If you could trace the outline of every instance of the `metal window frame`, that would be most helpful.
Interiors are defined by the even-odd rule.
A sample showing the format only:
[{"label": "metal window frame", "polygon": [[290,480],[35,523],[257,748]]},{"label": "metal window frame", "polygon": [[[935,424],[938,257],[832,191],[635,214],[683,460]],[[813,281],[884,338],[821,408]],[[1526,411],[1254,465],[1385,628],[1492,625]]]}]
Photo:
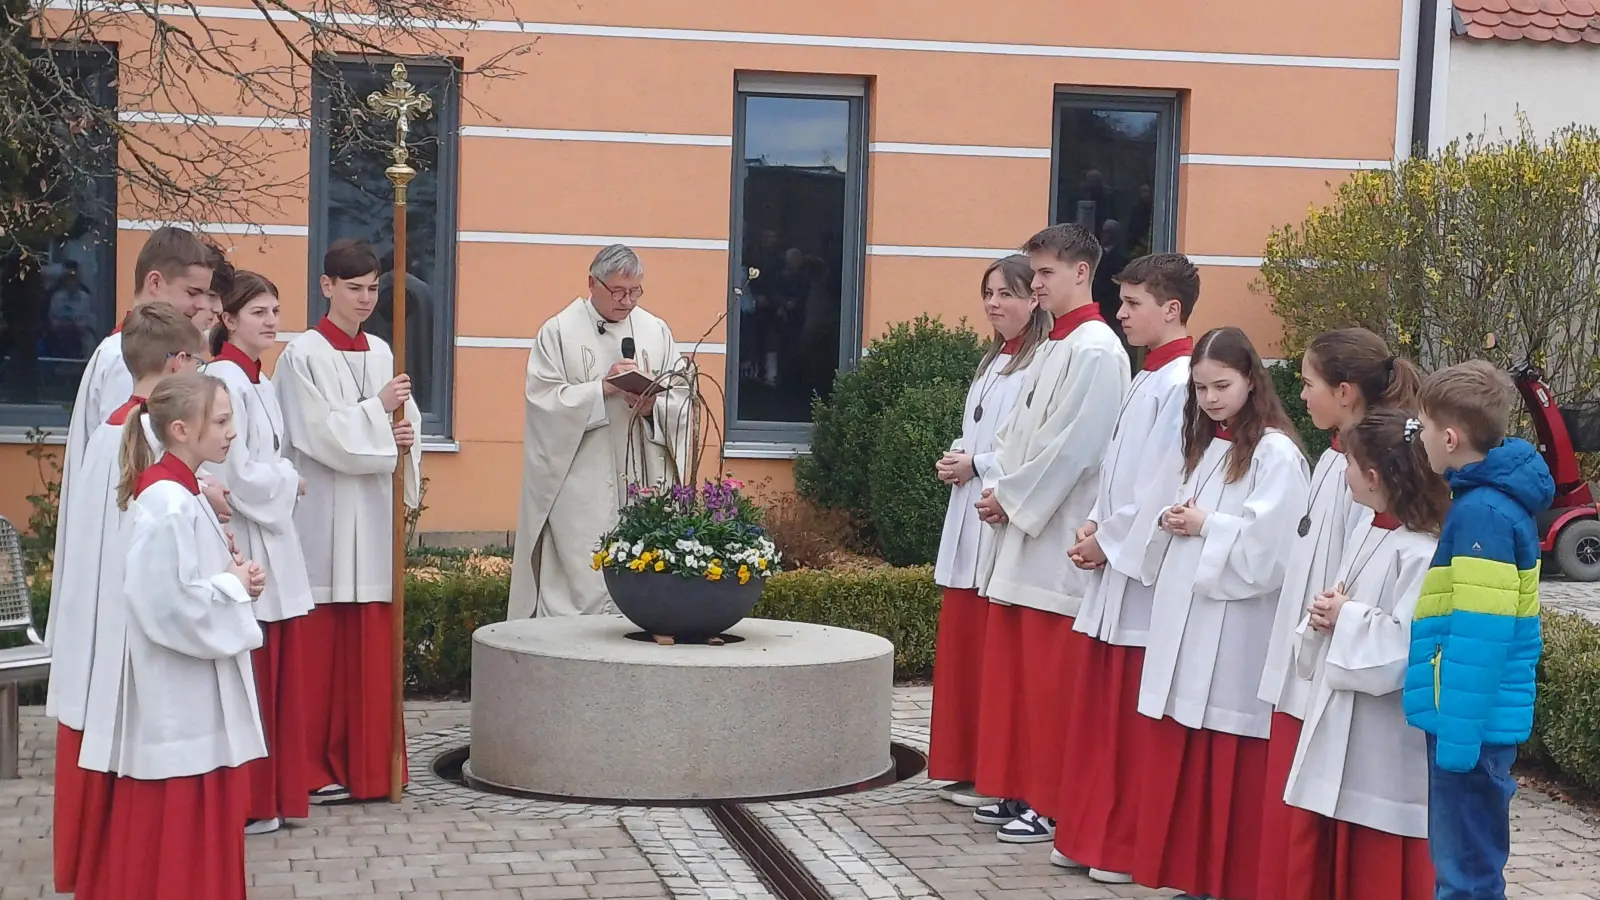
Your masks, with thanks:
[{"label": "metal window frame", "polygon": [[779,97],[797,99],[843,99],[849,103],[848,147],[844,220],[842,229],[840,330],[837,369],[846,372],[860,359],[865,302],[866,230],[866,190],[868,175],[869,111],[867,81],[845,76],[748,73],[736,73],[734,85],[729,236],[725,372],[725,442],[809,446],[812,423],[747,420],[738,417],[740,356],[739,297],[734,291],[743,281],[743,215],[744,205],[746,100],[750,97]]},{"label": "metal window frame", "polygon": [[459,180],[461,74],[458,62],[438,57],[402,57],[342,55],[322,56],[312,74],[312,126],[311,131],[307,327],[325,315],[327,305],[320,288],[321,259],[327,245],[329,232],[328,179],[331,149],[329,124],[331,99],[322,66],[329,65],[342,69],[382,69],[402,61],[411,72],[445,73],[443,96],[433,96],[435,116],[439,124],[438,179],[439,185],[435,252],[441,275],[435,285],[439,319],[435,324],[430,356],[437,370],[428,402],[431,409],[423,417],[423,434],[425,438],[448,440],[453,436]]},{"label": "metal window frame", "polygon": [[[118,270],[117,261],[119,196],[115,144],[112,143],[103,175],[95,177],[96,204],[108,217],[96,223],[95,255],[99,256],[99,275],[93,288],[102,305],[95,313],[102,317],[108,335],[116,323]],[[92,86],[92,90],[99,92],[107,110],[116,110],[119,106],[118,76],[119,72],[118,45],[109,42],[68,47],[54,46],[35,41],[33,51],[55,55],[59,67],[72,69],[75,73],[94,73],[97,68],[104,78]],[[0,428],[9,431],[40,429],[60,429],[64,434],[71,417],[71,405],[0,403]]]},{"label": "metal window frame", "polygon": [[1059,204],[1062,155],[1061,129],[1063,112],[1069,109],[1105,110],[1119,112],[1152,112],[1158,115],[1156,176],[1152,185],[1155,211],[1153,225],[1152,252],[1172,252],[1177,247],[1177,210],[1181,113],[1180,98],[1177,92],[1068,86],[1057,86],[1053,99],[1053,106],[1049,224],[1059,223]]}]

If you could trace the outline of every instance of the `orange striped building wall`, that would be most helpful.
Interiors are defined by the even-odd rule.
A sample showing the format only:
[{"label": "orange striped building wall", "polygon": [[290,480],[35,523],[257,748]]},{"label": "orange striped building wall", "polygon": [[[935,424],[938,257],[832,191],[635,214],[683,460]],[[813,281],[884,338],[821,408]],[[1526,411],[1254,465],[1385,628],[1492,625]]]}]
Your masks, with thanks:
[{"label": "orange striped building wall", "polygon": [[[587,264],[599,246],[618,240],[638,248],[647,269],[645,306],[668,321],[685,344],[712,328],[699,361],[722,381],[728,329],[713,322],[738,304],[730,289],[736,107],[740,78],[840,76],[862,87],[865,132],[859,309],[862,340],[923,312],[944,318],[977,317],[977,280],[987,262],[1050,222],[1058,156],[1057,97],[1062,93],[1169,101],[1174,111],[1170,243],[1200,264],[1204,288],[1192,330],[1239,323],[1271,354],[1277,331],[1265,299],[1250,290],[1269,228],[1298,219],[1353,169],[1385,165],[1408,140],[1410,0],[1348,0],[1339,4],[1285,4],[1262,0],[1106,5],[1077,0],[900,3],[821,0],[800,4],[756,4],[714,0],[589,0],[584,4],[524,1],[513,5],[522,23],[487,21],[465,38],[467,64],[536,38],[536,53],[517,58],[515,78],[462,81],[454,183],[439,186],[453,198],[456,230],[449,421],[428,443],[426,532],[501,532],[514,528],[522,452],[522,381],[528,346],[541,322],[583,291]],[[285,290],[285,329],[306,327],[306,287],[323,248],[310,246],[315,180],[303,204],[290,203],[253,221],[201,225],[231,247],[235,265],[264,272]],[[22,520],[37,479],[15,432],[0,450],[0,513]],[[738,475],[786,482],[795,441],[738,441],[727,467]],[[132,263],[152,223],[123,219],[116,250],[119,309],[131,304]],[[310,122],[272,129],[285,172],[310,167]],[[260,129],[259,112],[240,108],[228,128]],[[228,25],[242,36],[266,25],[237,18]],[[186,110],[126,111],[129,121]]]}]

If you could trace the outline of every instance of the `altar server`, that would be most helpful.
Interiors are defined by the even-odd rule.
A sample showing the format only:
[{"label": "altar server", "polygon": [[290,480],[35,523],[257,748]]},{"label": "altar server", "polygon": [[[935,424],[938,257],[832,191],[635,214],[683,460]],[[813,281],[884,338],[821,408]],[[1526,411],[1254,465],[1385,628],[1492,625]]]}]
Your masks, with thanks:
[{"label": "altar server", "polygon": [[308,816],[308,792],[315,787],[306,767],[304,711],[308,694],[322,688],[306,683],[307,665],[302,630],[315,603],[293,514],[306,482],[283,454],[285,426],[274,383],[262,377],[262,355],[276,343],[280,304],[276,287],[263,276],[249,271],[233,272],[219,319],[212,332],[213,361],[205,372],[222,381],[227,389],[238,436],[223,464],[207,464],[204,470],[228,488],[234,516],[230,524],[239,551],[268,570],[272,577],[253,607],[264,631],[263,644],[254,654],[253,666],[269,756],[251,765],[251,797],[247,835],[275,832],[284,819]]},{"label": "altar server", "polygon": [[1158,573],[1138,702],[1139,713],[1158,720],[1146,743],[1133,872],[1138,883],[1237,900],[1254,900],[1271,706],[1255,697],[1290,539],[1308,497],[1306,462],[1261,358],[1242,331],[1228,326],[1204,334],[1191,356],[1191,387],[1184,411],[1183,484],[1160,520],[1171,539]]},{"label": "altar server", "polygon": [[[361,330],[378,300],[379,264],[373,249],[363,241],[336,240],[325,254],[321,288],[328,303],[328,315],[289,343],[278,360],[272,381],[283,413],[284,455],[308,484],[294,515],[316,607],[301,628],[305,682],[320,687],[306,694],[304,709],[313,803],[374,799],[388,795],[391,753],[394,748],[394,659],[396,652],[392,612],[392,479],[396,464],[404,465],[404,505],[415,509],[420,499],[419,411],[411,399],[410,377],[395,374],[393,353],[387,343]],[[404,420],[393,424],[390,414],[404,405]]]},{"label": "altar server", "polygon": [[998,838],[1015,843],[1050,842],[1054,831],[1050,807],[1057,797],[1067,684],[1062,680],[1075,648],[1087,642],[1071,628],[1091,579],[1066,557],[1077,527],[1087,519],[1097,493],[1099,472],[1130,377],[1128,358],[1119,339],[1101,317],[1091,289],[1101,250],[1098,240],[1079,225],[1056,225],[1039,232],[1024,246],[1034,271],[1033,290],[1041,305],[1056,318],[1048,339],[1028,373],[1019,402],[1001,432],[993,466],[985,473],[978,508],[981,519],[999,528],[995,560],[979,590],[1000,606],[990,610],[985,638],[976,789],[983,794],[1007,799],[975,809],[976,821],[999,825]]},{"label": "altar server", "polygon": [[1332,576],[1341,564],[1350,535],[1370,522],[1372,510],[1354,502],[1344,474],[1348,466],[1341,436],[1369,412],[1382,407],[1414,408],[1422,377],[1412,363],[1394,356],[1380,336],[1360,327],[1326,332],[1311,340],[1301,360],[1302,398],[1315,427],[1332,432],[1331,447],[1320,456],[1313,473],[1307,509],[1296,525],[1257,697],[1273,705],[1259,890],[1261,896],[1270,898],[1285,892],[1291,857],[1289,811],[1281,800],[1312,691],[1310,681],[1298,675],[1294,657],[1299,643],[1297,628],[1314,598],[1333,584]]},{"label": "altar server", "polygon": [[1074,628],[1091,639],[1080,659],[1080,669],[1068,679],[1073,695],[1068,741],[1061,754],[1062,797],[1052,862],[1065,868],[1088,867],[1091,879],[1112,884],[1129,883],[1137,820],[1138,787],[1145,775],[1140,754],[1153,723],[1136,710],[1156,577],[1169,539],[1158,523],[1183,479],[1182,442],[1184,408],[1189,392],[1189,358],[1194,346],[1185,329],[1200,294],[1198,269],[1183,254],[1169,253],[1137,258],[1118,275],[1121,303],[1118,316],[1129,344],[1147,349],[1141,372],[1136,375],[1119,416],[1100,477],[1096,504],[1069,554],[1078,567],[1095,573]]},{"label": "altar server", "polygon": [[1310,701],[1283,799],[1295,808],[1288,831],[1289,874],[1285,896],[1313,900],[1430,900],[1434,895],[1434,872],[1428,849],[1428,760],[1424,734],[1407,723],[1400,698],[1410,654],[1411,622],[1450,499],[1447,484],[1430,469],[1419,435],[1422,423],[1401,410],[1381,409],[1342,431],[1348,462],[1344,475],[1356,503],[1374,513],[1355,531],[1334,582],[1318,594],[1298,628],[1297,670],[1311,684]]},{"label": "altar server", "polygon": [[1052,327],[1052,316],[1040,307],[1031,289],[1033,274],[1027,256],[1015,255],[990,263],[980,283],[984,314],[996,332],[968,391],[961,434],[934,467],[938,478],[952,488],[935,567],[935,581],[942,589],[929,752],[929,778],[952,782],[941,789],[941,797],[971,808],[990,802],[974,790],[985,625],[991,605],[976,589],[979,570],[992,561],[996,532],[978,518],[975,504],[982,492],[982,476],[994,465],[996,432],[1014,407],[1029,368]]},{"label": "altar server", "polygon": [[[91,737],[90,769],[81,764],[88,713],[98,705],[114,711],[121,684],[121,654],[125,617],[120,597],[126,545],[125,518],[115,505],[123,427],[164,375],[194,370],[202,353],[200,335],[185,316],[168,304],[147,304],[133,309],[120,336],[121,357],[134,377],[130,394],[90,436],[81,458],[69,507],[60,519],[62,545],[46,636],[53,649],[45,712],[58,721],[53,830],[56,891],[71,894],[81,863],[94,857],[96,833],[82,826],[98,819],[109,800],[109,745],[96,754]],[[93,669],[97,645],[108,649],[97,679]],[[109,744],[109,734],[103,731],[98,742]],[[91,703],[91,695],[103,695],[100,704]]]},{"label": "altar server", "polygon": [[262,641],[251,603],[267,582],[262,568],[237,554],[213,511],[200,497],[195,471],[202,463],[223,461],[234,437],[227,391],[215,378],[187,372],[162,379],[146,403],[149,422],[165,449],[158,461],[140,418],[130,417],[126,425],[117,502],[131,518],[125,566],[126,644],[116,663],[127,672],[120,701],[107,724],[116,736],[109,815],[101,822],[103,850],[81,873],[76,886],[79,900],[244,900],[245,885],[243,821],[249,786],[242,765],[266,753],[256,704],[250,654]]}]

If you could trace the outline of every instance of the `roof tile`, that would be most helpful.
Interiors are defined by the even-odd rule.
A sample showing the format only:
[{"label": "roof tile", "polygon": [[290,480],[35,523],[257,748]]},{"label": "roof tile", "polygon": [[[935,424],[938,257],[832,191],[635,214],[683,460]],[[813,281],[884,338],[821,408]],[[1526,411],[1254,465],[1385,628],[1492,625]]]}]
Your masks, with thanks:
[{"label": "roof tile", "polygon": [[1479,40],[1496,40],[1600,44],[1600,13],[1595,0],[1454,0],[1454,6],[1464,25],[1466,37]]}]

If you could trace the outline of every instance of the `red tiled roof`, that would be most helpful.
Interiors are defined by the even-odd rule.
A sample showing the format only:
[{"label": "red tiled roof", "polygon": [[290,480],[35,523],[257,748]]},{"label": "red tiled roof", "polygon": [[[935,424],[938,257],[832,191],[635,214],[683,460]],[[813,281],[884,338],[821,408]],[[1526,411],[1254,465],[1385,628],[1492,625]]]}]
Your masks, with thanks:
[{"label": "red tiled roof", "polygon": [[1600,10],[1594,0],[1454,0],[1453,6],[1461,19],[1466,37],[1487,40],[1529,40],[1538,42],[1585,43],[1600,45]]}]

